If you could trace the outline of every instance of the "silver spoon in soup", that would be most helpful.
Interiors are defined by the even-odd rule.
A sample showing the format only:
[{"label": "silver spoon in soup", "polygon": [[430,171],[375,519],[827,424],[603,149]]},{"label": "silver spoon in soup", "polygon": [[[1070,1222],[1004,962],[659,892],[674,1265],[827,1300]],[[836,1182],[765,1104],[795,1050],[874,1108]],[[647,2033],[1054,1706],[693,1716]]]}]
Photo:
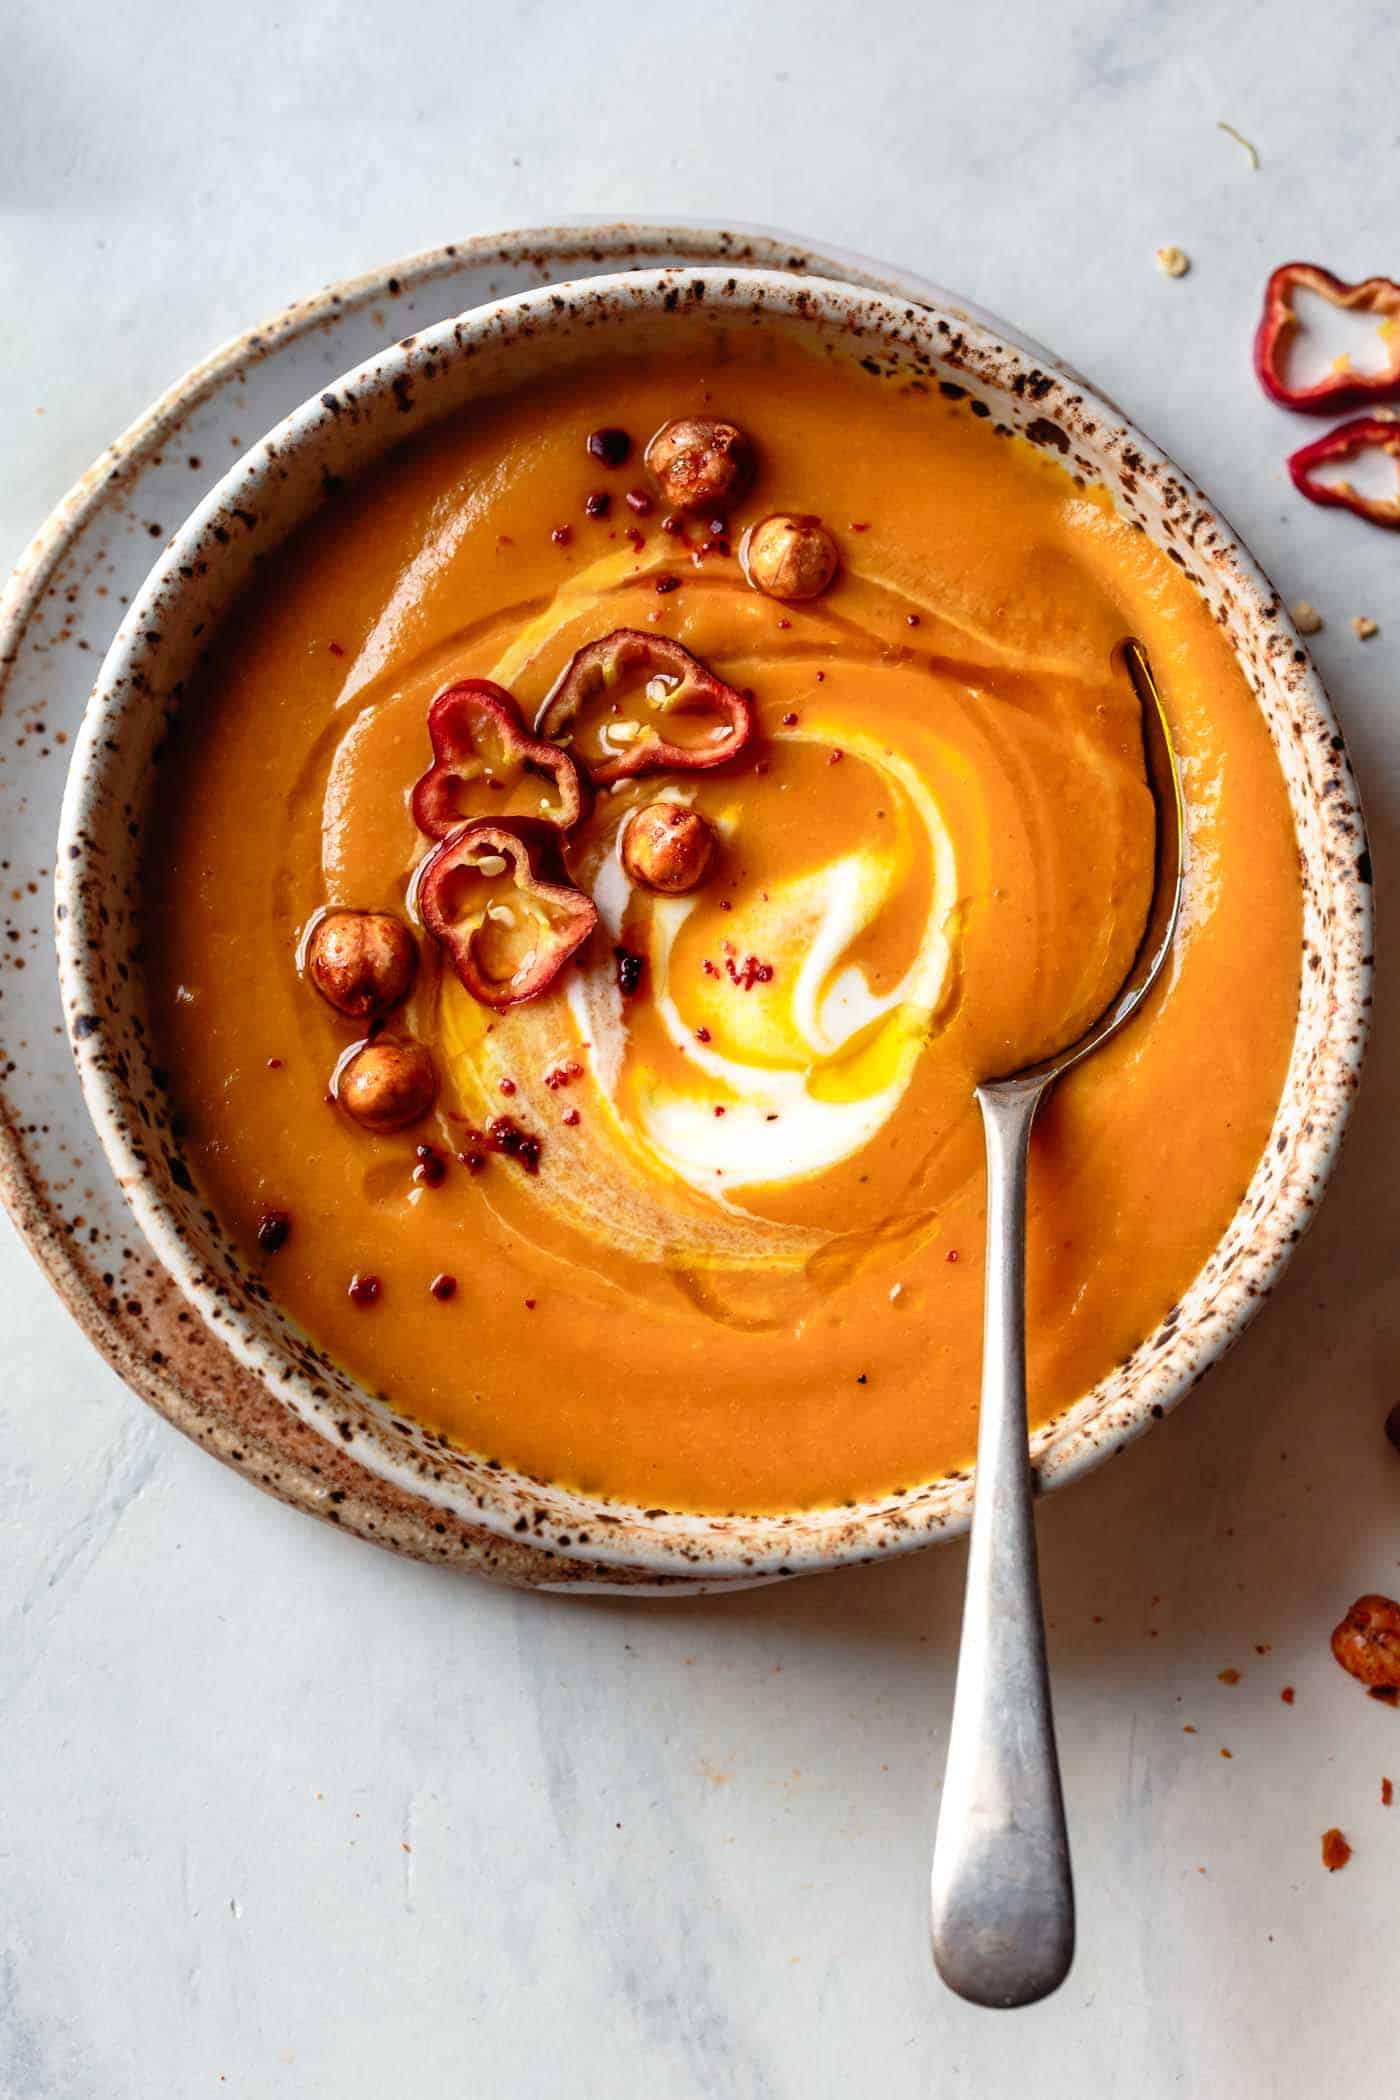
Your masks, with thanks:
[{"label": "silver spoon in soup", "polygon": [[1039,1104],[1061,1075],[1105,1044],[1137,1011],[1166,964],[1179,918],[1185,850],[1184,806],[1171,735],[1146,652],[1136,640],[1126,641],[1120,656],[1141,703],[1145,767],[1156,810],[1154,885],[1145,930],[1128,976],[1099,1020],[1081,1038],[1041,1063],[977,1087],[986,1141],[988,1190],[983,1363],[974,1501],[958,1672],[932,1873],[932,1948],[939,1975],[960,1996],[985,2006],[1008,2007],[1035,2002],[1059,1987],[1072,1963],[1075,1932],[1073,1886],[1051,1705],[1035,1541],[1026,1391],[1025,1338],[1026,1189],[1030,1132]]}]

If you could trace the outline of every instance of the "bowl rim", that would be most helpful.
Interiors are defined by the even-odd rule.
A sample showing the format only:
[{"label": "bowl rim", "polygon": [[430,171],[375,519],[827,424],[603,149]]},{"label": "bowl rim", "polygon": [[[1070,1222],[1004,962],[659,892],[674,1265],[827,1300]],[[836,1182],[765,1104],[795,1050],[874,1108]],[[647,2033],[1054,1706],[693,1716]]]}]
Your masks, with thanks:
[{"label": "bowl rim", "polygon": [[[924,303],[870,287],[726,262],[632,270],[514,293],[428,327],[371,357],[299,405],[238,459],[168,542],[122,622],[100,671],[74,747],[64,796],[56,870],[60,983],[84,1097],[102,1146],[147,1240],[189,1301],[240,1361],[323,1435],[332,1435],[318,1409],[308,1413],[294,1375],[278,1371],[254,1323],[217,1302],[173,1223],[170,1206],[132,1131],[112,1072],[104,1058],[87,1053],[73,1024],[95,1001],[88,956],[95,928],[81,842],[101,768],[98,754],[117,695],[139,661],[151,609],[207,540],[209,529],[321,422],[328,395],[372,392],[380,413],[394,386],[451,343],[485,339],[503,320],[549,325],[583,302],[629,298],[651,309],[676,285],[700,280],[747,304],[805,322],[877,313],[880,332],[927,339],[935,357],[953,340],[969,363],[1012,368],[1074,426],[1113,427],[1132,444],[1143,480],[1174,490],[1173,501],[1213,526],[1212,557],[1290,653],[1292,708],[1328,746],[1338,785],[1331,810],[1349,822],[1359,848],[1353,873],[1333,869],[1351,908],[1328,927],[1344,990],[1316,1043],[1331,1050],[1340,1085],[1307,1126],[1299,1163],[1304,1187],[1278,1199],[1283,1224],[1263,1251],[1243,1254],[1231,1275],[1236,1300],[1195,1363],[1144,1379],[1144,1389],[1103,1437],[1079,1435],[1072,1451],[1055,1448],[1067,1419],[1096,1399],[1105,1381],[1035,1433],[1033,1447],[1042,1488],[1069,1482],[1162,1418],[1238,1337],[1277,1279],[1310,1216],[1337,1152],[1364,1046],[1369,1005],[1371,904],[1359,800],[1330,703],[1277,597],[1217,508],[1113,405],[1025,339],[958,304]],[[362,1438],[356,1454],[369,1471],[504,1536],[515,1529],[519,1498],[552,1494],[566,1505],[562,1521],[536,1530],[530,1543],[563,1556],[668,1575],[743,1580],[813,1571],[915,1547],[966,1528],[972,1499],[972,1467],[922,1486],[900,1505],[889,1498],[843,1509],[719,1516],[641,1510],[558,1489],[498,1467],[498,1481],[518,1500],[486,1503],[400,1464],[383,1446]],[[621,1528],[571,1555],[569,1529],[599,1520]],[[931,1519],[920,1513],[917,1499],[939,1486],[954,1487],[950,1507]],[[1299,796],[1287,783],[1296,836]],[[1127,1361],[1132,1365],[1160,1328]]]}]

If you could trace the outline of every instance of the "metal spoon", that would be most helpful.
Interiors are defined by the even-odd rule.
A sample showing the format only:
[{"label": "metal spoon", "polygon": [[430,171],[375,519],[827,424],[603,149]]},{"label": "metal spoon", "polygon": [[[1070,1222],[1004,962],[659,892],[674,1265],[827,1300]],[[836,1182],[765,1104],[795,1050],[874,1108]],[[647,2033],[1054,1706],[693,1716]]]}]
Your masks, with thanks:
[{"label": "metal spoon", "polygon": [[1144,935],[1128,977],[1101,1018],[1082,1038],[1043,1063],[977,1087],[986,1140],[988,1197],[983,1369],[973,1515],[958,1673],[932,1874],[932,1947],[939,1975],[960,1996],[988,2007],[1033,2003],[1059,1987],[1074,1952],[1074,1897],[1049,1687],[1035,1541],[1025,1379],[1025,1256],[1027,1156],[1032,1123],[1041,1100],[1060,1075],[1104,1044],[1134,1014],[1167,961],[1179,914],[1184,856],[1184,809],[1170,733],[1145,650],[1129,639],[1121,656],[1141,703],[1147,779],[1157,808],[1154,892]]}]

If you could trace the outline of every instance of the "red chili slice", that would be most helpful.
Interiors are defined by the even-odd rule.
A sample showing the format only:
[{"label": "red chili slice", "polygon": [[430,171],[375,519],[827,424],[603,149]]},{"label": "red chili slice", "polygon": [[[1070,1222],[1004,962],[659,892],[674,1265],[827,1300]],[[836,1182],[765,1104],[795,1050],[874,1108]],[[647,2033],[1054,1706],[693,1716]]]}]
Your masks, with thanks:
[{"label": "red chili slice", "polygon": [[[464,821],[539,820],[567,831],[583,814],[583,787],[575,760],[558,745],[532,737],[511,694],[487,680],[468,680],[449,687],[434,699],[427,715],[435,763],[413,788],[412,809],[417,826],[429,837],[443,839]],[[554,793],[543,798],[537,789],[547,781]]]},{"label": "red chili slice", "polygon": [[[1283,406],[1310,413],[1330,413],[1400,398],[1400,284],[1381,276],[1351,285],[1318,265],[1293,261],[1277,268],[1267,282],[1263,312],[1254,338],[1254,370],[1267,393]],[[1309,290],[1337,309],[1378,315],[1382,321],[1388,356],[1385,366],[1372,373],[1359,372],[1344,362],[1306,386],[1289,385],[1284,369],[1287,346],[1298,323],[1292,300],[1299,289]]]},{"label": "red chili slice", "polygon": [[1325,506],[1342,508],[1390,530],[1400,530],[1400,478],[1394,496],[1369,497],[1345,481],[1325,481],[1317,471],[1330,463],[1388,454],[1395,462],[1400,476],[1400,422],[1374,416],[1355,418],[1292,454],[1287,463],[1294,485],[1309,501]]},{"label": "red chili slice", "polygon": [[[571,737],[576,755],[599,786],[652,771],[709,769],[735,756],[745,745],[753,726],[750,705],[742,694],[718,678],[675,639],[622,628],[578,650],[543,705],[536,723],[537,734],[549,738]],[[676,727],[683,728],[687,741],[673,741]]]},{"label": "red chili slice", "polygon": [[598,922],[593,901],[567,884],[545,879],[540,870],[551,840],[544,826],[536,836],[518,827],[476,821],[460,826],[426,858],[415,880],[417,908],[427,930],[442,943],[463,986],[482,1004],[499,1010],[538,996],[554,982],[565,963],[584,945]]}]

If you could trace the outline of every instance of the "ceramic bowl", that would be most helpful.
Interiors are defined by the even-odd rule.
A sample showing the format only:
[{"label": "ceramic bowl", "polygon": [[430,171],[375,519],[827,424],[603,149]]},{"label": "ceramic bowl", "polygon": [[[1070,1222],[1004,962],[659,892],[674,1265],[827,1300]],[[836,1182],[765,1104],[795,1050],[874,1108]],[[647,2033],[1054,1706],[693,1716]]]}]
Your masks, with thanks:
[{"label": "ceramic bowl", "polygon": [[152,1248],[205,1322],[286,1407],[372,1472],[486,1531],[625,1579],[762,1580],[870,1559],[955,1534],[967,1524],[973,1484],[966,1470],[856,1506],[761,1515],[701,1516],[608,1504],[455,1450],[375,1400],[272,1305],[197,1192],[150,1055],[140,963],[143,840],[157,750],[209,638],[257,563],[318,505],[326,475],[349,476],[442,415],[616,341],[665,342],[668,330],[763,325],[797,330],[890,382],[959,389],[974,411],[1022,434],[1109,496],[1177,564],[1226,634],[1262,710],[1288,786],[1304,886],[1304,960],[1294,1052],[1270,1138],[1232,1223],[1187,1292],[1125,1362],[1033,1438],[1041,1488],[1063,1484],[1158,1420],[1229,1346],[1270,1291],[1322,1192],[1356,1084],[1369,1004],[1370,868],[1358,799],[1335,718],[1283,606],[1221,517],[1170,461],[1081,381],[949,306],[915,306],[858,288],[756,270],[684,269],[619,274],[517,295],[404,339],[317,394],[245,455],[168,544],[108,651],[73,754],[57,856],[57,933],[63,1006],[86,1100],[109,1162]]}]

